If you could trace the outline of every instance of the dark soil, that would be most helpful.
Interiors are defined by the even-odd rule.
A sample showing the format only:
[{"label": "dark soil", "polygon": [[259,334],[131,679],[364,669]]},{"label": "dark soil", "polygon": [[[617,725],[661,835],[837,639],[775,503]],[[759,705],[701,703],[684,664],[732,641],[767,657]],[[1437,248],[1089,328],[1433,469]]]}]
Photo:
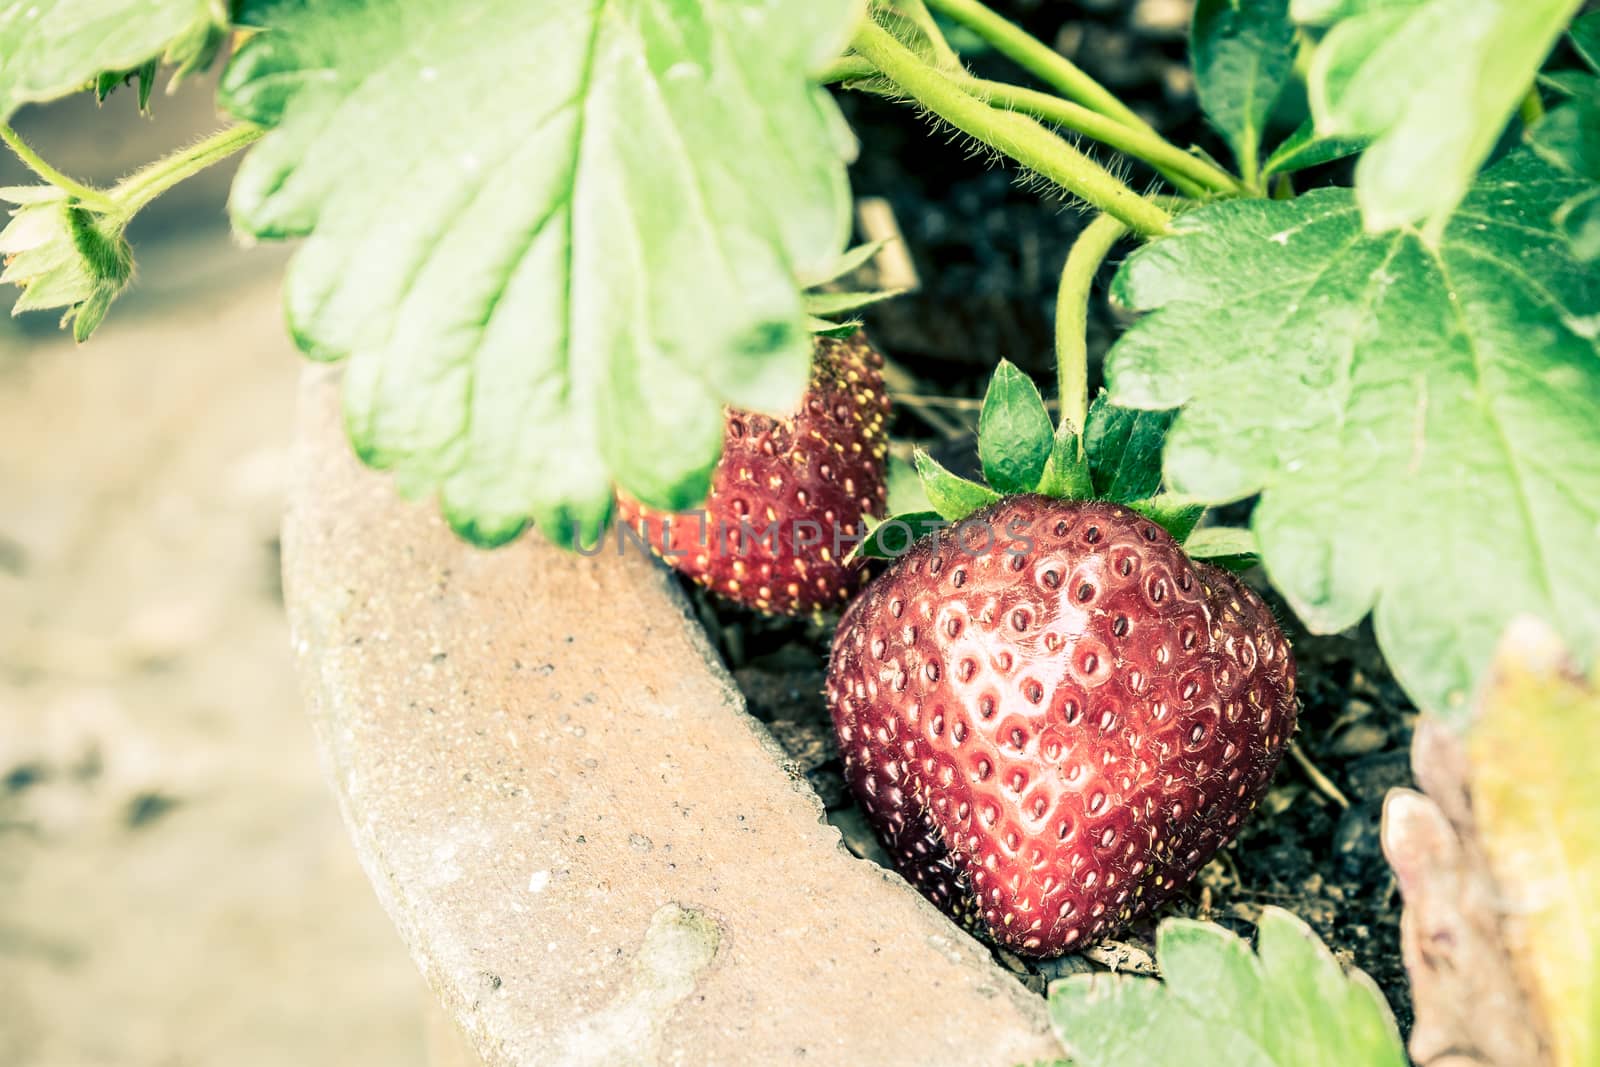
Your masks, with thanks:
[{"label": "dark soil", "polygon": [[[866,323],[875,340],[912,379],[898,391],[894,437],[935,447],[957,466],[970,461],[975,401],[997,360],[1005,356],[1048,382],[1052,363],[1052,317],[1057,271],[1086,216],[1068,204],[1048,199],[985,159],[974,158],[904,105],[849,93],[841,98],[863,148],[852,175],[857,195],[887,198],[921,279],[921,291],[873,309]],[[1308,635],[1257,574],[1249,577],[1273,604],[1297,652],[1302,707],[1297,745],[1327,784],[1287,758],[1269,794],[1238,840],[1218,855],[1183,896],[1161,912],[1212,919],[1249,937],[1263,905],[1283,906],[1309,923],[1342,960],[1366,970],[1381,985],[1404,1029],[1410,1030],[1410,999],[1398,947],[1399,897],[1377,839],[1382,800],[1389,788],[1412,784],[1407,753],[1415,711],[1383,665],[1369,628],[1331,636]],[[693,592],[699,614],[750,703],[810,779],[852,850],[883,859],[846,789],[821,693],[832,624],[759,618]],[[1110,86],[1176,142],[1222,150],[1199,116],[1184,58],[1184,4],[1163,0],[1092,0],[1068,6],[1040,0],[996,4]],[[1062,960],[1034,964],[999,951],[997,957],[1040,993],[1051,978],[1098,967],[1149,971],[1157,915],[1123,937]],[[1119,316],[1101,298],[1090,320],[1092,374],[1119,326]],[[978,55],[973,63],[980,74],[1016,80],[1021,76],[998,57]],[[1247,521],[1248,504],[1230,510],[1229,522]]]}]

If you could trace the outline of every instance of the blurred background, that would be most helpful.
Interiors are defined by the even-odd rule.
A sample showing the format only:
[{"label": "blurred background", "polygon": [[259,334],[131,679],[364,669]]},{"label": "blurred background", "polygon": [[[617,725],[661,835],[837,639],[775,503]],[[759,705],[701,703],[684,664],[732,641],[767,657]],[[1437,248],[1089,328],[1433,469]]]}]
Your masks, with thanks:
[{"label": "blurred background", "polygon": [[[140,275],[90,343],[77,348],[48,311],[0,321],[0,1065],[7,1067],[180,1067],[193,1064],[422,1064],[422,983],[358,866],[321,776],[291,666],[279,587],[277,538],[299,360],[285,334],[278,289],[286,251],[272,246],[245,251],[230,237],[224,210],[230,167],[185,183],[146,210],[130,229]],[[156,88],[150,118],[137,118],[135,93],[123,88],[98,107],[89,94],[17,115],[18,132],[67,174],[105,183],[221,125],[212,106],[214,80],[201,78],[170,98]],[[0,150],[0,186],[32,182],[8,152]]]}]

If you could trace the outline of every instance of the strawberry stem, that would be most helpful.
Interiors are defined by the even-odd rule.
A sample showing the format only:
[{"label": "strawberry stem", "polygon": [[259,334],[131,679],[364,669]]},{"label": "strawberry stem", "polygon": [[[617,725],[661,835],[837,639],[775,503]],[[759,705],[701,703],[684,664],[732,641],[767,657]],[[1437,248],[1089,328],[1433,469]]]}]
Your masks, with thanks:
[{"label": "strawberry stem", "polygon": [[8,125],[0,123],[0,137],[12,150],[19,160],[43,180],[74,197],[85,207],[102,212],[112,210],[114,205],[110,197],[103,192],[69,177],[49,164]]},{"label": "strawberry stem", "polygon": [[956,128],[1036,172],[1147,237],[1161,235],[1169,229],[1170,217],[1159,205],[1140,196],[1104,168],[1030,117],[995,109],[972,96],[946,74],[928,65],[871,19],[861,22],[852,43],[855,50],[923,107]]},{"label": "strawberry stem", "polygon": [[958,79],[963,88],[994,106],[1022,113],[1072,130],[1149,164],[1186,195],[1200,197],[1216,194],[1243,195],[1248,190],[1237,178],[1200,157],[1185,151],[1143,126],[1133,127],[1094,110],[1047,93],[999,82],[969,77]]},{"label": "strawberry stem", "polygon": [[957,54],[951,46],[923,0],[893,0],[892,6],[914,24],[926,40],[933,54],[936,66],[949,71],[958,72],[962,70],[962,65]]},{"label": "strawberry stem", "polygon": [[946,15],[975,33],[1000,52],[1066,97],[1130,127],[1154,134],[1154,129],[1113,94],[1065,57],[977,0],[927,0],[928,6]]},{"label": "strawberry stem", "polygon": [[263,128],[246,123],[225,128],[189,146],[146,166],[121,182],[110,191],[111,198],[121,211],[130,217],[163,192],[196,173],[232,155],[255,141],[266,132]]},{"label": "strawberry stem", "polygon": [[1128,231],[1122,220],[1106,213],[1090,223],[1075,241],[1066,260],[1057,292],[1055,339],[1060,419],[1080,440],[1086,425],[1088,406],[1087,364],[1087,328],[1090,296],[1094,279],[1101,265],[1115,244]]}]

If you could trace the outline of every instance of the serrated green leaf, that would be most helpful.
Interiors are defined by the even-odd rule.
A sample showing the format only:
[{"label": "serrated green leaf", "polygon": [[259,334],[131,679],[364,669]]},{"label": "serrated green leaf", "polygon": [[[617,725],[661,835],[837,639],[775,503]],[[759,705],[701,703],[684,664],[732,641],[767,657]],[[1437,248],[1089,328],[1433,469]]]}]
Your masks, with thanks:
[{"label": "serrated green leaf", "polygon": [[1027,375],[1008,361],[1002,359],[992,376],[980,411],[978,437],[978,449],[986,480],[1001,493],[1025,493],[1034,491],[1039,484],[1052,449],[1054,428],[1038,388]]},{"label": "serrated green leaf", "polygon": [[1315,119],[1308,118],[1274,150],[1263,166],[1263,173],[1268,175],[1292,173],[1338,160],[1362,152],[1370,143],[1363,139],[1323,138],[1316,133]]},{"label": "serrated green leaf", "polygon": [[1527,131],[1526,137],[1533,150],[1548,162],[1572,174],[1594,181],[1600,181],[1600,78],[1590,80],[1587,91],[1554,108]]},{"label": "serrated green leaf", "polygon": [[1469,187],[1541,65],[1582,0],[1385,0],[1381,4],[1293,0],[1292,13],[1298,21],[1332,26],[1315,49],[1307,86],[1319,133],[1326,138],[1373,138],[1357,167],[1358,196],[1367,228],[1378,232],[1427,219],[1430,233],[1436,234]]},{"label": "serrated green leaf", "polygon": [[1105,393],[1101,392],[1090,406],[1084,442],[1096,496],[1123,503],[1151,496],[1160,489],[1162,477],[1162,450],[1167,431],[1177,413],[1170,411],[1151,411],[1117,407],[1109,402]]},{"label": "serrated green leaf", "polygon": [[946,520],[957,522],[983,507],[1000,499],[1000,495],[988,487],[953,474],[919,448],[914,455],[915,465],[923,484],[924,491],[934,510]]},{"label": "serrated green leaf", "polygon": [[1600,258],[1600,186],[1579,194],[1563,203],[1556,213],[1554,220],[1556,226],[1566,239],[1573,257],[1583,262],[1592,262]]},{"label": "serrated green leaf", "polygon": [[1404,1067],[1407,1063],[1395,1021],[1376,985],[1361,971],[1346,972],[1304,923],[1281,909],[1268,906],[1260,919],[1257,954],[1233,933],[1213,924],[1173,917],[1163,921],[1157,932],[1157,960],[1165,981],[1117,974],[1077,975],[1050,985],[1049,1012],[1055,1031],[1076,1067],[1127,1067],[1131,1040],[1136,1042],[1140,1067],[1185,1067],[1198,1062],[1241,1067]]},{"label": "serrated green leaf", "polygon": [[227,20],[227,7],[216,0],[56,0],[52,3],[10,3],[0,13],[0,99],[0,122],[6,121],[22,103],[47,101],[95,84],[101,71],[132,72],[190,40]]},{"label": "serrated green leaf", "polygon": [[1569,40],[1581,58],[1595,74],[1600,74],[1600,11],[1592,11],[1575,20],[1569,30]]},{"label": "serrated green leaf", "polygon": [[1524,975],[1554,1045],[1554,1064],[1589,1065],[1600,1061],[1600,911],[1593,906],[1600,897],[1600,777],[1594,773],[1594,754],[1600,750],[1600,685],[1571,672],[1559,640],[1547,627],[1525,619],[1512,628],[1500,648],[1467,739],[1471,809],[1505,915],[1514,916],[1518,974]]},{"label": "serrated green leaf", "polygon": [[929,510],[894,514],[882,521],[869,520],[867,534],[852,553],[852,558],[895,559],[904,555],[916,541],[950,524],[938,512]]},{"label": "serrated green leaf", "polygon": [[0,236],[0,256],[6,257],[0,283],[18,285],[22,290],[13,307],[13,313],[64,307],[62,326],[72,323],[75,340],[83,341],[102,323],[114,299],[122,292],[133,273],[132,251],[122,232],[126,220],[108,218],[82,207],[61,190],[50,186],[0,189],[0,197],[19,204]]},{"label": "serrated green leaf", "polygon": [[1252,174],[1260,156],[1263,130],[1275,102],[1293,73],[1296,31],[1288,16],[1289,0],[1198,0],[1194,13],[1189,46],[1199,100],[1210,122],[1226,137],[1241,167]]},{"label": "serrated green leaf", "polygon": [[1180,217],[1177,235],[1142,248],[1125,263],[1113,286],[1124,305],[1153,311],[1123,336],[1107,358],[1112,401],[1153,410],[1184,406],[1167,439],[1165,469],[1171,487],[1215,504],[1262,493],[1252,521],[1270,577],[1309,626],[1322,633],[1342,630],[1374,610],[1378,638],[1398,677],[1421,707],[1447,713],[1461,708],[1507,619],[1524,612],[1553,620],[1578,649],[1600,649],[1600,573],[1592,565],[1600,533],[1600,275],[1574,261],[1551,219],[1558,205],[1586,186],[1519,152],[1483,176],[1434,248],[1411,232],[1367,235],[1350,190],[1317,190],[1291,202],[1240,201],[1204,207]]},{"label": "serrated green leaf", "polygon": [[782,414],[797,402],[809,379],[812,344],[796,278],[836,259],[850,222],[840,116],[826,92],[807,84],[807,73],[836,55],[856,7],[851,0],[788,4],[735,0],[710,5],[622,0],[532,4],[509,0],[400,0],[379,4],[272,0],[248,4],[241,19],[263,27],[230,61],[219,96],[231,113],[274,128],[243,161],[230,204],[238,228],[261,237],[309,236],[288,271],[286,305],[295,339],[316,359],[348,358],[344,394],[350,435],[363,459],[435,486],[454,527],[484,543],[505,540],[531,515],[544,528],[575,520],[586,532],[604,519],[613,481],[649,505],[675,509],[699,503],[720,450],[724,404]]}]

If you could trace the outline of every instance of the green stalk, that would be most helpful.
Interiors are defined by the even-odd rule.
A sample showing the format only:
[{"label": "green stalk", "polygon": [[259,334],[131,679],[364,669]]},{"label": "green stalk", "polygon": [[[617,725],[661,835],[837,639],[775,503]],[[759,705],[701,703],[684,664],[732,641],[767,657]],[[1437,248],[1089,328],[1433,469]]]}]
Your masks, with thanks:
[{"label": "green stalk", "polygon": [[1081,438],[1086,425],[1088,406],[1087,366],[1087,329],[1090,298],[1094,277],[1115,244],[1128,230],[1122,221],[1108,214],[1097,218],[1081,233],[1069,252],[1058,288],[1056,308],[1055,342],[1061,423]]},{"label": "green stalk", "polygon": [[0,123],[0,136],[22,162],[40,178],[74,197],[87,207],[104,212],[114,209],[113,201],[103,192],[73,179],[51,166],[8,125]]},{"label": "green stalk", "polygon": [[1101,166],[1029,117],[992,108],[968,93],[949,77],[929,66],[877,24],[864,19],[852,41],[854,49],[923,107],[953,126],[1038,173],[1101,210],[1122,220],[1129,228],[1147,237],[1166,233],[1171,217],[1158,205],[1140,196]]},{"label": "green stalk", "polygon": [[966,26],[1003,54],[1068,98],[1135,128],[1149,129],[1148,124],[1110,92],[1073,63],[977,0],[926,0],[929,6]]},{"label": "green stalk", "polygon": [[266,132],[263,128],[249,124],[239,124],[224,129],[186,148],[146,166],[113,188],[110,195],[127,216],[131,216],[163,192],[187,178],[235,153],[261,137]]},{"label": "green stalk", "polygon": [[1181,149],[1146,127],[1131,127],[1081,105],[1063,100],[1051,94],[998,82],[974,78],[962,78],[959,83],[987,102],[1065,127],[1149,164],[1188,196],[1203,196],[1207,194],[1242,195],[1246,189],[1236,178],[1205,160]]},{"label": "green stalk", "polygon": [[818,84],[827,85],[868,79],[877,76],[878,71],[870,62],[859,56],[847,55],[833,61],[815,76],[815,80]]}]

